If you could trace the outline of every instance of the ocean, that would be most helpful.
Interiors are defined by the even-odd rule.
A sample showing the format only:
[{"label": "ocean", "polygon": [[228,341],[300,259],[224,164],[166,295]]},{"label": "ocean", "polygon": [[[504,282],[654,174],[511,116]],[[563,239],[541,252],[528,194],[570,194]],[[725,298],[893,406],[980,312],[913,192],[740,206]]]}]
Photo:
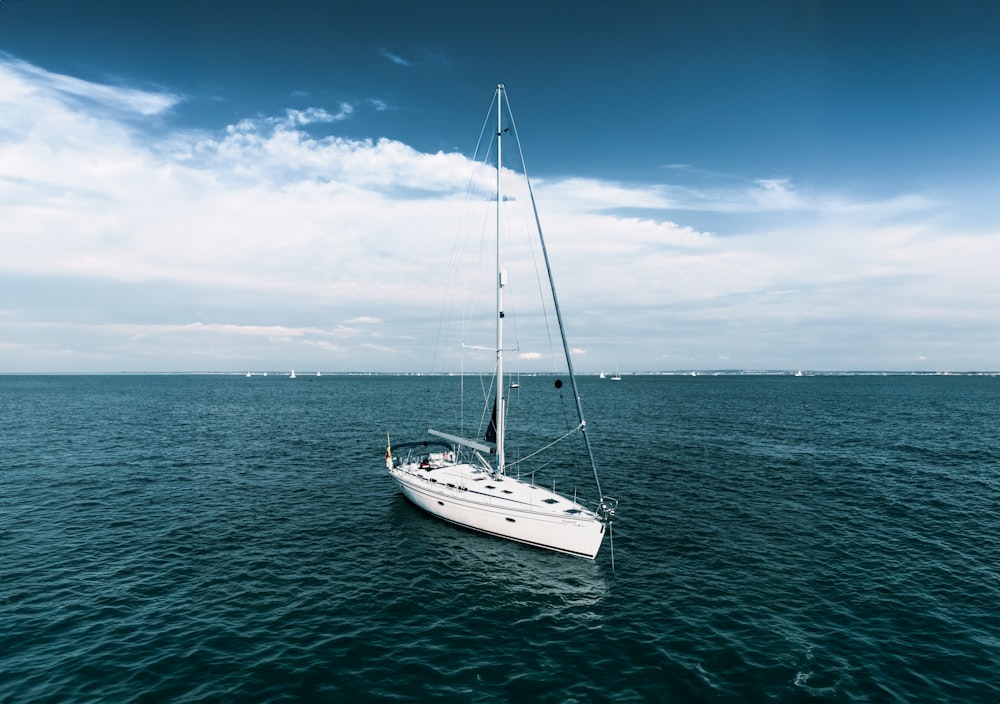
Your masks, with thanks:
[{"label": "ocean", "polygon": [[329,375],[294,379],[275,375],[249,378],[233,375],[0,376],[0,702],[525,702],[999,702],[1000,690],[1000,376],[815,375],[625,376],[621,382],[582,377],[580,390],[605,492],[621,501],[612,544],[607,538],[596,561],[564,556],[466,531],[431,518],[407,503],[384,470],[385,432],[402,442],[424,432],[442,380],[434,377]]}]

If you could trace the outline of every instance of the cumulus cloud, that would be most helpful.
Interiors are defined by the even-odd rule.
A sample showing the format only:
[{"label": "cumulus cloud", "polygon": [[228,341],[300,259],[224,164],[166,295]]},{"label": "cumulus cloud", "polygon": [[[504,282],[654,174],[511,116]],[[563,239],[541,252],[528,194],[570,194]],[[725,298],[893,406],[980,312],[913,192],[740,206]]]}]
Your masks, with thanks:
[{"label": "cumulus cloud", "polygon": [[[91,83],[6,58],[0,60],[0,213],[5,239],[0,271],[9,288],[0,318],[5,363],[10,369],[205,368],[215,360],[234,368],[423,369],[428,336],[439,315],[448,252],[466,205],[463,196],[473,167],[461,153],[424,153],[396,140],[312,136],[308,127],[352,119],[351,105],[288,110],[278,116],[254,116],[217,130],[173,130],[162,119],[183,98],[169,92]],[[732,180],[723,188],[699,188],[669,183],[638,184],[575,177],[539,179],[535,188],[571,333],[592,365],[647,368],[667,365],[767,365],[788,356],[790,366],[848,367],[854,360],[845,340],[873,349],[872,360],[941,360],[955,351],[933,329],[961,330],[964,349],[997,349],[984,330],[996,329],[1000,298],[992,267],[1000,257],[1000,231],[968,233],[947,222],[948,204],[918,193],[868,200],[798,186],[792,178]],[[725,214],[726,230],[705,231],[690,224],[692,214]],[[13,294],[14,281],[21,290],[47,290],[50,304]],[[977,366],[969,354],[951,354],[957,365]],[[525,361],[549,354],[526,346]]]}]

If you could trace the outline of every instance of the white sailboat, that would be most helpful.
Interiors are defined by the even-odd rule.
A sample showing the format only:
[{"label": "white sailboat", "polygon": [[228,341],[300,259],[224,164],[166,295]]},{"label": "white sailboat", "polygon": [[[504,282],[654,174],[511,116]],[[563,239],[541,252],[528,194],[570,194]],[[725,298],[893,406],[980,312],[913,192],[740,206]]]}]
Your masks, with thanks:
[{"label": "white sailboat", "polygon": [[[495,158],[496,190],[488,205],[496,211],[496,259],[495,282],[496,307],[486,317],[495,321],[495,344],[487,348],[463,344],[463,348],[488,351],[491,378],[479,427],[490,421],[483,440],[429,429],[432,439],[392,446],[387,433],[386,468],[408,500],[433,515],[457,525],[510,540],[591,559],[595,558],[616,514],[617,500],[603,495],[584,417],[540,223],[504,85],[497,86],[491,113],[496,110],[496,132],[487,151]],[[574,426],[554,438],[541,439],[536,432],[550,417],[543,415],[524,421],[522,435],[538,442],[539,449],[523,449],[508,436],[509,396],[514,388],[518,397],[529,392],[525,383],[504,383],[505,352],[523,352],[517,327],[511,327],[512,342],[505,339],[504,293],[508,277],[501,240],[506,241],[509,224],[504,212],[514,197],[507,194],[502,179],[511,173],[503,163],[503,140],[513,138],[522,178],[530,200],[536,245],[540,248],[550,292],[549,300],[557,322],[561,347],[558,354],[571,385],[572,400],[566,403]],[[591,505],[557,492],[535,483],[537,470],[525,465],[529,459],[550,451],[568,438],[581,438],[596,488],[597,500]],[[553,383],[561,400],[564,388],[559,378]],[[464,375],[459,375],[464,390]]]}]

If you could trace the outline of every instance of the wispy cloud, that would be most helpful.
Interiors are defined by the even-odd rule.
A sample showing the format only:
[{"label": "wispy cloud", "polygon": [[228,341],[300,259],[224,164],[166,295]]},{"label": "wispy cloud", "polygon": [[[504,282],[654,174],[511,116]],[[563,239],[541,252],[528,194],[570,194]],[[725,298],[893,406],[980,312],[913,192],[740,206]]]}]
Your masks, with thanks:
[{"label": "wispy cloud", "polygon": [[76,98],[122,111],[147,116],[160,114],[175,106],[182,99],[177,95],[167,92],[154,92],[134,88],[101,84],[47,71],[29,63],[15,59],[0,53],[3,70],[0,74],[0,88],[10,97],[14,97],[14,91],[24,90],[30,86],[30,93],[45,93],[53,96],[60,95],[66,98]]},{"label": "wispy cloud", "polygon": [[451,63],[446,53],[436,47],[422,47],[411,50],[411,58],[407,58],[382,46],[378,51],[382,57],[399,66],[408,67],[418,67],[444,69],[449,69]]},{"label": "wispy cloud", "polygon": [[631,183],[571,177],[554,182],[541,181],[537,186],[569,211],[598,213],[647,210],[651,213],[670,211],[678,214],[688,211],[735,214],[785,213],[845,215],[860,214],[870,217],[912,214],[943,206],[938,199],[916,193],[899,195],[884,199],[864,200],[830,191],[803,190],[790,179],[731,179],[726,186],[693,186],[670,183]]},{"label": "wispy cloud", "polygon": [[409,61],[397,54],[392,52],[385,48],[380,48],[379,53],[391,62],[397,65],[407,67],[412,66],[412,62]]}]

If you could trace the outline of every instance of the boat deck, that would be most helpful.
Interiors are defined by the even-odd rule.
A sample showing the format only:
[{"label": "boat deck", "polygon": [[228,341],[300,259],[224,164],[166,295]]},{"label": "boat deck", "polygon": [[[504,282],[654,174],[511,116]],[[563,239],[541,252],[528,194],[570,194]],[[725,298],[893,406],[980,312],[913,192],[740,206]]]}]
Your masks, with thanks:
[{"label": "boat deck", "polygon": [[455,462],[445,458],[431,456],[430,460],[426,458],[413,462],[400,462],[392,470],[429,484],[439,490],[460,493],[469,499],[496,506],[542,513],[569,518],[597,518],[595,513],[576,501],[537,484],[533,484],[513,477],[495,475],[483,468],[464,462]]}]

